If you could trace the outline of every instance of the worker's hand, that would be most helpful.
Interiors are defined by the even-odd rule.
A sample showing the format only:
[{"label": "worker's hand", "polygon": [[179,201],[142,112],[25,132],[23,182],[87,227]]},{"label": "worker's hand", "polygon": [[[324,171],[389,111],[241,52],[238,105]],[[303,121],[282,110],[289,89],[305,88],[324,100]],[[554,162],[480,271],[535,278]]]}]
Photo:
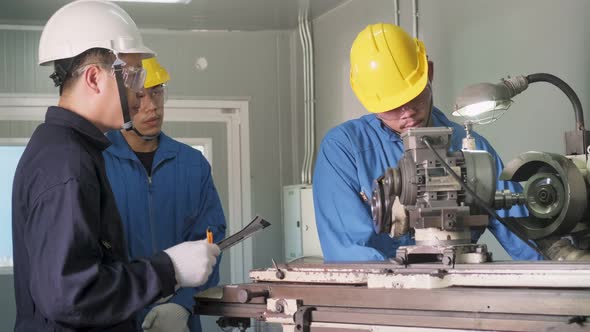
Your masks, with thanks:
[{"label": "worker's hand", "polygon": [[198,241],[186,241],[163,251],[169,255],[173,263],[175,272],[176,281],[180,287],[196,287],[205,283],[212,272],[217,258],[220,253],[219,247],[215,244],[208,243],[207,240],[202,240]]},{"label": "worker's hand", "polygon": [[185,308],[175,303],[166,303],[153,307],[147,314],[142,324],[143,331],[156,332],[190,332],[187,324],[190,314]]}]

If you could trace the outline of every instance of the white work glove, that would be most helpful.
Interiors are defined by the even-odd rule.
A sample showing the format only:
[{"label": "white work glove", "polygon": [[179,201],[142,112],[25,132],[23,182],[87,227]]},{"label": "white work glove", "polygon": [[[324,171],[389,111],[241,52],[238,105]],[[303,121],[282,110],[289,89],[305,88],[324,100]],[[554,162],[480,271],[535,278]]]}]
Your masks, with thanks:
[{"label": "white work glove", "polygon": [[390,235],[393,237],[399,237],[409,232],[410,227],[409,226],[409,221],[406,214],[406,210],[404,206],[400,203],[399,197],[396,196],[395,200],[392,206],[392,226]]},{"label": "white work glove", "polygon": [[196,287],[204,284],[213,270],[213,268],[220,253],[219,247],[215,244],[208,243],[207,240],[202,240],[198,241],[189,241],[181,243],[163,251],[171,258],[174,267],[176,280],[180,287]]},{"label": "white work glove", "polygon": [[167,303],[165,304],[157,305],[150,310],[143,321],[142,326],[143,331],[156,332],[190,332],[187,324],[190,314],[185,308],[175,303]]}]

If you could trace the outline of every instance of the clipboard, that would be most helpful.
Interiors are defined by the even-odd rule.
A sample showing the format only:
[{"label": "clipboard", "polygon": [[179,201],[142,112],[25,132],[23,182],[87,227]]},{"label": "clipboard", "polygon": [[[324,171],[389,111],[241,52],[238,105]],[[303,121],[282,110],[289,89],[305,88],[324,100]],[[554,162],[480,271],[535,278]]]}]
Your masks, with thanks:
[{"label": "clipboard", "polygon": [[241,230],[234,234],[216,243],[219,247],[221,251],[229,248],[252,236],[258,232],[262,230],[271,225],[271,223],[265,220],[261,216],[256,216],[250,223]]}]

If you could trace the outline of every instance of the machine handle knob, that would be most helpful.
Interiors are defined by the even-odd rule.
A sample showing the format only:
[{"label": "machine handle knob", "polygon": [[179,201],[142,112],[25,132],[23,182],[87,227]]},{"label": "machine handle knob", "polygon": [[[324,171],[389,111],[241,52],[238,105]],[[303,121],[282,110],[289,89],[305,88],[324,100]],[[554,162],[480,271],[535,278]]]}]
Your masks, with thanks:
[{"label": "machine handle knob", "polygon": [[254,298],[260,297],[264,297],[266,299],[269,295],[269,291],[267,290],[253,291],[246,289],[240,289],[238,292],[237,297],[239,302],[242,303],[248,303]]}]

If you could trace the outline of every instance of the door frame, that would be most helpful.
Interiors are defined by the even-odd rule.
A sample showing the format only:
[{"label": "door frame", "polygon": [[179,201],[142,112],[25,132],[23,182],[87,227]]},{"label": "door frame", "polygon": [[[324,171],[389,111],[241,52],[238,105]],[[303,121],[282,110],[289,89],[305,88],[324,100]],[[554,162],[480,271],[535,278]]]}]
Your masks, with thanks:
[{"label": "door frame", "polygon": [[[240,230],[248,224],[252,216],[251,199],[250,145],[249,122],[249,99],[228,100],[202,99],[189,97],[181,99],[169,99],[165,106],[165,121],[218,122],[226,123],[228,148],[228,195],[229,205],[227,213],[227,235],[233,234]],[[57,104],[58,97],[54,95],[38,94],[0,93],[0,121],[15,120],[25,121],[29,120],[44,121],[47,106]],[[248,239],[230,249],[231,283],[240,283],[248,280],[248,273],[253,267],[253,250],[252,239]]]},{"label": "door frame", "polygon": [[203,156],[206,158],[212,169],[213,167],[212,155],[213,147],[212,142],[212,138],[208,137],[175,137],[174,139],[190,146],[199,145],[204,146],[204,151],[202,151]]}]

